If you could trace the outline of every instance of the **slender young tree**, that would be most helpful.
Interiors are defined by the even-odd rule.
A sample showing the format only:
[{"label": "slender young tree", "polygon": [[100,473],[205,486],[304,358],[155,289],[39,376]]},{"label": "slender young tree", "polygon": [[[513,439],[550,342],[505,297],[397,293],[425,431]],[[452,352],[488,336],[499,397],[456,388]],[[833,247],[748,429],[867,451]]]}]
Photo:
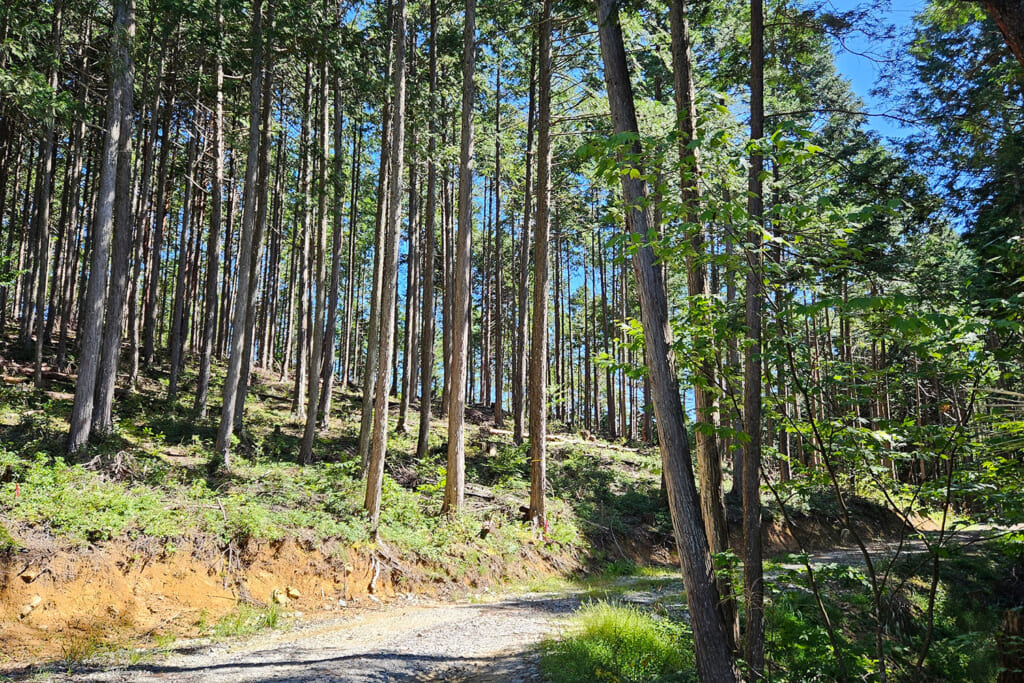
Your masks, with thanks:
[{"label": "slender young tree", "polygon": [[217,42],[214,52],[214,71],[215,101],[213,119],[213,175],[211,191],[211,209],[207,245],[206,277],[203,300],[204,308],[201,357],[194,411],[199,417],[206,417],[217,314],[217,289],[220,260],[220,236],[223,208],[224,166],[224,68],[224,20],[221,0],[216,1]]},{"label": "slender young tree", "polygon": [[361,171],[361,162],[362,124],[361,119],[357,118],[352,123],[352,152],[350,170],[350,189],[347,246],[347,256],[344,310],[345,314],[342,335],[341,380],[342,390],[347,391],[350,385],[352,369],[351,353],[354,347],[353,339],[354,335],[353,323],[357,270],[361,268],[361,261],[357,266],[356,257],[356,239],[358,227],[358,194]]},{"label": "slender young tree", "polygon": [[198,153],[197,130],[193,130],[189,136],[186,167],[186,176],[182,218],[179,237],[178,260],[169,344],[170,374],[168,389],[168,398],[171,402],[176,398],[184,348],[185,305],[185,291],[187,284],[187,262],[189,258],[189,234],[192,218],[192,189],[196,183],[195,175]]},{"label": "slender young tree", "polygon": [[502,171],[501,116],[501,66],[499,61],[496,75],[495,108],[495,159],[494,204],[494,285],[495,289],[494,298],[494,383],[495,389],[494,422],[496,427],[500,428],[504,426],[504,413],[503,409],[504,393],[504,356],[503,321],[505,317],[503,307],[503,238],[501,206]]},{"label": "slender young tree", "polygon": [[[369,462],[377,370],[379,362],[379,339],[381,312],[381,286],[383,274],[383,256],[386,230],[385,223],[387,216],[386,206],[389,195],[391,129],[391,110],[393,103],[389,97],[383,108],[381,127],[381,148],[379,158],[375,230],[374,265],[371,293],[370,312],[367,330],[366,360],[363,372],[363,394],[358,448],[362,473],[366,473]],[[393,83],[394,53],[394,41],[389,41],[388,70],[388,81]],[[391,30],[393,22],[393,6],[389,2],[386,23]]]},{"label": "slender young tree", "polygon": [[390,152],[391,179],[383,273],[382,309],[380,339],[381,345],[377,380],[371,448],[364,505],[369,515],[371,532],[376,536],[378,530],[385,457],[387,446],[388,402],[392,377],[392,352],[395,342],[394,318],[390,313],[394,308],[397,295],[397,264],[401,229],[400,220],[403,187],[402,178],[405,144],[406,108],[406,48],[407,8],[405,0],[396,0],[394,39],[394,76],[395,80],[392,127],[394,136]]},{"label": "slender young tree", "polygon": [[[421,388],[420,419],[418,431],[416,457],[419,462],[427,455],[430,428],[435,336],[434,329],[434,287],[437,201],[436,203],[437,179],[436,159],[437,149],[436,139],[437,133],[436,117],[430,117],[427,159],[428,168],[427,185],[427,201],[423,242],[422,293],[423,302],[420,369],[421,373]],[[429,105],[431,111],[436,111],[436,94],[438,82],[437,57],[437,15],[436,0],[430,0]]]},{"label": "slender young tree", "polygon": [[462,118],[459,184],[458,223],[452,308],[452,339],[450,384],[448,414],[448,444],[445,495],[442,509],[443,513],[460,511],[463,504],[465,484],[465,462],[464,421],[467,373],[469,360],[470,325],[471,269],[473,195],[473,116],[475,53],[475,0],[466,0],[463,41],[462,86]]},{"label": "slender young tree", "polygon": [[655,227],[649,201],[649,193],[640,162],[642,152],[632,90],[616,0],[597,0],[597,17],[609,104],[615,133],[632,136],[621,179],[624,203],[627,208],[627,225],[640,243],[631,257],[639,292],[648,369],[650,374],[663,468],[684,583],[689,604],[698,672],[703,681],[721,683],[736,681],[740,678],[728,644],[727,629],[719,609],[719,597],[710,550],[704,528],[694,479],[674,358],[663,271],[656,265],[653,248],[647,242],[649,232]]},{"label": "slender young tree", "polygon": [[313,278],[313,304],[311,308],[314,318],[309,364],[306,415],[306,422],[300,448],[300,462],[305,465],[312,464],[314,440],[318,419],[324,360],[325,277],[325,251],[327,175],[326,165],[328,153],[327,124],[327,72],[326,61],[322,61],[320,72],[320,88],[317,137],[320,142],[319,176],[317,182],[319,220],[315,236]]},{"label": "slender young tree", "polygon": [[46,131],[41,144],[36,213],[37,255],[37,271],[35,307],[35,370],[34,383],[37,389],[43,387],[42,362],[44,344],[46,340],[44,320],[46,316],[47,280],[50,245],[50,209],[54,172],[55,137],[57,117],[55,107],[58,85],[58,72],[63,20],[63,1],[55,0],[53,7],[51,41],[54,51],[48,78],[48,87],[52,97],[47,113]]},{"label": "slender young tree", "polygon": [[747,341],[744,359],[744,430],[748,438],[744,445],[743,482],[744,590],[746,605],[746,634],[744,654],[751,679],[762,680],[764,673],[764,648],[765,642],[763,567],[762,561],[760,479],[761,475],[762,362],[761,357],[762,259],[763,158],[757,147],[764,135],[764,41],[763,0],[750,0],[750,42],[750,123],[752,147],[748,179],[748,218],[750,226],[746,240],[747,264],[745,306]]},{"label": "slender young tree", "polygon": [[[407,420],[416,378],[419,356],[415,351],[416,331],[418,324],[418,312],[417,308],[421,275],[419,271],[419,249],[417,233],[419,222],[418,212],[417,159],[416,127],[412,125],[409,132],[410,161],[408,171],[409,175],[408,194],[408,242],[406,280],[404,334],[402,354],[403,361],[402,366],[401,393],[396,432],[403,435],[408,433]],[[415,81],[415,73],[413,57],[416,53],[414,48],[410,53],[409,78]],[[397,343],[394,352],[398,353]]]},{"label": "slender young tree", "polygon": [[224,386],[221,418],[215,450],[225,468],[231,467],[230,454],[231,437],[234,431],[236,403],[242,369],[248,308],[245,293],[248,289],[253,250],[253,237],[257,201],[256,194],[261,118],[260,108],[263,72],[263,0],[252,0],[252,69],[250,85],[250,104],[249,147],[246,168],[243,213],[238,252],[238,274],[232,322],[229,362]]},{"label": "slender young tree", "polygon": [[344,217],[344,156],[341,151],[344,146],[344,111],[341,105],[342,99],[342,86],[340,76],[335,75],[334,84],[334,139],[333,180],[335,195],[333,216],[334,220],[332,240],[332,259],[330,285],[328,290],[327,319],[324,343],[324,358],[321,381],[323,385],[318,408],[318,425],[326,426],[329,415],[335,375],[334,369],[336,350],[335,339],[336,335],[340,289]]},{"label": "slender young tree", "polygon": [[[249,277],[246,290],[239,288],[239,295],[246,298],[246,311],[241,369],[235,398],[234,431],[241,433],[243,428],[244,408],[247,396],[253,359],[257,313],[257,294],[259,267],[263,258],[263,238],[267,222],[270,167],[269,158],[272,145],[271,132],[273,93],[273,51],[268,49],[261,86],[260,105],[260,134],[255,192],[257,204],[252,237]],[[273,30],[275,5],[271,2],[268,7],[267,24]]]},{"label": "slender young tree", "polygon": [[528,338],[529,261],[533,190],[532,185],[533,148],[535,117],[537,41],[535,37],[531,43],[530,77],[525,158],[524,204],[520,245],[516,336],[515,369],[512,391],[513,413],[513,437],[516,444],[521,444],[524,440],[526,408],[526,395],[528,364],[527,352]]}]

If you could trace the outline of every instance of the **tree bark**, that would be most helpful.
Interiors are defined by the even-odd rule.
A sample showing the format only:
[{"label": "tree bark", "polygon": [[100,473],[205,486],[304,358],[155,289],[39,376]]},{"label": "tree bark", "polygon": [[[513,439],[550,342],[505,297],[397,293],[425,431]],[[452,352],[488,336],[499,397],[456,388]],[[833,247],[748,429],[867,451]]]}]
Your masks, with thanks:
[{"label": "tree bark", "polygon": [[[353,147],[351,163],[351,185],[346,278],[344,340],[341,376],[343,389],[348,391],[352,373],[352,355],[355,345],[354,341],[355,331],[353,327],[355,286],[357,279],[355,250],[358,224],[358,204],[361,169],[362,143],[362,122],[358,117],[353,126]],[[360,270],[362,261],[360,258]]]},{"label": "tree bark", "polygon": [[[261,127],[256,188],[256,213],[252,238],[252,253],[250,261],[250,272],[246,291],[239,287],[238,295],[246,300],[246,312],[242,363],[236,395],[235,421],[234,430],[240,433],[243,429],[244,407],[246,401],[252,364],[257,310],[256,301],[258,268],[263,256],[263,238],[267,221],[270,167],[269,160],[271,145],[271,118],[273,99],[273,62],[269,58],[265,64],[261,87]],[[269,7],[267,21],[269,26],[273,27],[274,6],[272,2]],[[271,49],[269,56],[274,54]]]},{"label": "tree bark", "polygon": [[253,237],[256,209],[256,187],[260,138],[260,109],[263,69],[262,0],[252,0],[252,50],[253,56],[250,89],[250,111],[249,146],[246,167],[243,214],[238,247],[238,278],[232,321],[229,361],[223,392],[223,402],[216,446],[216,451],[226,469],[231,467],[230,453],[231,439],[234,429],[236,402],[243,360],[245,330],[247,314],[247,303],[244,292],[248,291],[248,283],[253,252]]},{"label": "tree bark", "polygon": [[464,414],[465,410],[467,369],[469,359],[471,278],[473,167],[474,146],[473,116],[475,53],[475,0],[466,0],[463,41],[462,86],[462,116],[459,184],[458,223],[452,311],[452,334],[451,367],[448,414],[448,438],[446,484],[442,513],[459,512],[463,505],[465,482]]},{"label": "tree bark", "polygon": [[549,262],[548,247],[550,231],[552,146],[551,140],[552,16],[552,0],[544,0],[543,12],[539,26],[538,53],[539,64],[537,128],[538,137],[537,160],[537,208],[534,241],[534,291],[532,319],[532,338],[529,374],[529,435],[531,467],[529,517],[534,526],[547,530],[545,502],[546,481],[547,385],[548,363],[548,334]]},{"label": "tree bark", "polygon": [[495,322],[494,341],[494,380],[495,392],[494,423],[497,428],[504,428],[504,414],[503,410],[504,394],[504,346],[503,331],[504,310],[503,299],[504,241],[501,210],[502,158],[501,129],[501,71],[499,62],[496,78],[495,131],[494,217],[495,231],[494,253],[495,285],[494,318]]},{"label": "tree bark", "polygon": [[326,163],[329,150],[327,136],[327,72],[326,61],[322,61],[320,72],[320,103],[318,117],[318,139],[320,143],[320,155],[319,176],[317,180],[318,204],[318,226],[316,234],[313,277],[315,281],[309,291],[313,296],[314,325],[308,376],[308,399],[304,432],[300,447],[300,464],[309,465],[313,462],[313,443],[317,426],[321,387],[324,365],[324,317],[326,301],[325,282],[325,252],[327,181]]},{"label": "tree bark", "polygon": [[224,107],[223,84],[223,53],[224,23],[221,0],[216,2],[217,44],[214,51],[215,63],[214,81],[216,90],[213,123],[214,170],[211,192],[212,197],[210,223],[207,244],[207,255],[202,342],[198,383],[194,411],[201,419],[206,416],[215,334],[217,310],[217,287],[220,255],[219,251],[224,181],[224,155],[225,151],[223,111]]},{"label": "tree bark", "polygon": [[[417,356],[415,348],[418,312],[417,308],[420,273],[418,238],[418,204],[416,143],[416,130],[414,126],[410,132],[409,197],[408,240],[405,305],[405,321],[404,328],[401,394],[396,434],[408,434],[407,421],[410,404],[410,394],[414,393]],[[415,79],[414,70],[410,64],[410,78]]]},{"label": "tree bark", "polygon": [[342,86],[340,76],[335,75],[334,88],[334,156],[333,179],[335,191],[334,220],[332,243],[332,261],[330,283],[328,294],[327,319],[324,346],[324,365],[322,373],[323,388],[318,409],[318,424],[325,427],[328,423],[335,375],[334,369],[336,352],[335,345],[340,289],[341,266],[345,216],[343,195],[344,187],[343,177],[344,159],[342,152],[344,145],[344,117],[342,105]]},{"label": "tree bark", "polygon": [[523,443],[525,426],[528,361],[527,355],[528,335],[529,263],[532,205],[532,177],[536,82],[537,43],[535,38],[531,43],[530,84],[527,120],[527,133],[525,161],[524,204],[520,245],[517,314],[515,364],[512,392],[513,414],[513,438],[517,445]]},{"label": "tree bark", "polygon": [[[761,177],[764,159],[756,149],[751,155],[748,179],[748,213],[750,228],[746,241],[748,268],[746,278],[745,309],[747,340],[744,363],[744,430],[749,440],[744,446],[743,481],[744,585],[746,607],[746,638],[744,655],[752,680],[760,680],[764,675],[764,594],[761,537],[761,503],[760,499],[762,388],[761,334],[762,278],[761,259],[763,197]],[[764,135],[764,109],[763,0],[751,0],[751,139],[758,145]]]},{"label": "tree bark", "polygon": [[[96,395],[92,418],[92,434],[106,434],[113,430],[112,408],[121,349],[123,312],[128,286],[128,276],[132,249],[134,218],[132,214],[131,179],[132,163],[133,87],[134,63],[129,53],[127,68],[129,75],[122,95],[120,137],[118,156],[118,175],[115,190],[115,220],[113,228],[113,252],[111,257],[110,278],[105,306],[107,312],[102,341],[100,365],[96,382]],[[128,22],[129,40],[134,40],[135,22],[135,0],[128,0]]]},{"label": "tree bark", "polygon": [[187,155],[185,187],[182,220],[180,227],[176,281],[169,346],[170,366],[170,375],[168,389],[168,401],[174,401],[176,397],[184,347],[185,294],[187,273],[187,264],[190,258],[189,243],[192,218],[192,189],[195,184],[195,176],[198,147],[197,141],[198,131],[193,130],[189,138]]},{"label": "tree bark", "polygon": [[1007,44],[1019,62],[1024,66],[1024,6],[1017,0],[984,0],[983,4],[1002,32]]},{"label": "tree bark", "polygon": [[392,352],[395,342],[394,318],[389,312],[394,308],[397,295],[397,266],[401,227],[400,220],[403,187],[402,178],[405,144],[406,82],[406,41],[407,11],[406,0],[398,0],[395,8],[394,51],[394,76],[395,82],[392,125],[393,138],[390,153],[390,198],[388,208],[387,231],[383,268],[381,310],[386,313],[381,316],[380,353],[376,385],[371,450],[367,473],[367,482],[364,506],[369,514],[370,528],[375,538],[378,531],[385,456],[387,445],[388,405],[392,366]]},{"label": "tree bark", "polygon": [[[436,142],[437,130],[436,117],[430,117],[427,162],[428,166],[426,219],[423,237],[422,296],[423,300],[420,371],[421,376],[420,420],[418,429],[416,459],[421,462],[427,453],[431,415],[432,388],[434,365],[434,309],[435,233],[437,205],[436,200],[437,179],[436,164],[437,147]],[[436,0],[430,0],[429,106],[431,111],[436,111],[436,94],[438,81],[437,62],[437,15]]]},{"label": "tree bark", "polygon": [[56,122],[55,104],[58,86],[58,72],[63,12],[63,1],[57,0],[53,6],[51,37],[54,53],[47,84],[53,98],[47,113],[48,117],[46,132],[42,144],[40,158],[39,190],[36,209],[37,259],[37,275],[35,305],[35,372],[34,383],[37,389],[42,387],[42,361],[45,338],[45,318],[47,294],[47,282],[50,246],[50,213],[52,189],[53,188]]},{"label": "tree bark", "polygon": [[93,226],[94,239],[88,288],[81,314],[83,318],[80,354],[81,358],[71,418],[67,448],[69,454],[73,457],[86,446],[91,430],[103,327],[115,193],[119,162],[119,148],[122,138],[123,106],[130,106],[133,83],[133,65],[131,46],[135,29],[133,0],[115,0],[111,47],[111,90],[108,101],[105,127],[107,132],[104,145],[96,211]]},{"label": "tree bark", "polygon": [[[670,14],[676,107],[680,135],[678,145],[681,195],[686,221],[690,228],[691,251],[686,256],[687,279],[693,317],[698,319],[694,343],[699,355],[693,390],[696,413],[696,451],[700,498],[705,527],[712,553],[720,553],[729,549],[723,490],[721,460],[717,430],[718,406],[713,391],[717,384],[714,343],[707,331],[712,322],[700,311],[705,311],[710,295],[704,261],[706,249],[704,231],[700,217],[700,186],[701,172],[698,150],[695,146],[698,139],[696,104],[693,77],[688,10],[686,0],[674,0],[670,7]],[[724,575],[719,579],[719,592],[723,597],[722,610],[733,650],[739,639],[739,623],[728,577]]]},{"label": "tree bark", "polygon": [[[621,177],[624,202],[628,209],[627,224],[641,243],[633,254],[634,271],[639,291],[643,326],[659,439],[670,507],[690,611],[698,672],[703,681],[721,683],[738,680],[738,673],[728,645],[727,630],[718,607],[719,599],[708,541],[704,529],[694,480],[673,352],[664,279],[656,264],[653,250],[646,242],[649,230],[655,227],[648,201],[648,190],[642,173],[632,174],[641,154],[639,138],[630,144],[631,167]],[[607,90],[615,133],[639,134],[623,39],[615,0],[597,0],[597,14]]]}]

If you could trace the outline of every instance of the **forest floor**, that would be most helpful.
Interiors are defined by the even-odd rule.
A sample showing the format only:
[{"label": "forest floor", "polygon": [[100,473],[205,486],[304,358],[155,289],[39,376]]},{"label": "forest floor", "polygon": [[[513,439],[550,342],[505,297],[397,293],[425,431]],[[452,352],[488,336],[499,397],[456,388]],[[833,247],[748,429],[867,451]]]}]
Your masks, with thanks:
[{"label": "forest floor", "polygon": [[[71,680],[134,683],[163,681],[235,683],[260,681],[282,683],[408,681],[478,681],[482,683],[541,683],[547,680],[540,666],[540,641],[554,636],[565,626],[565,619],[584,603],[600,600],[638,606],[650,612],[686,617],[685,593],[677,573],[669,566],[625,576],[603,574],[570,580],[555,578],[510,587],[501,591],[477,591],[457,599],[441,600],[406,595],[384,601],[363,601],[363,606],[351,605],[340,614],[294,615],[278,624],[278,629],[227,638],[198,638],[179,641],[167,646],[107,651],[86,662],[71,662],[66,669],[29,667],[8,673],[12,680],[67,682]],[[859,549],[847,547],[818,551],[808,559],[817,568],[840,566],[855,567],[864,562]],[[900,547],[899,541],[872,544],[871,552],[876,562],[899,550],[912,556],[922,551],[919,540]],[[980,531],[957,534],[956,541],[968,550],[982,538]],[[770,577],[796,568],[788,559],[768,563]]]},{"label": "forest floor", "polygon": [[[660,462],[656,448],[622,440],[609,442],[555,423],[549,446],[549,527],[541,532],[523,521],[520,508],[528,499],[528,457],[482,406],[470,408],[467,444],[467,510],[452,519],[437,515],[444,484],[445,423],[434,420],[427,458],[415,460],[415,438],[391,432],[379,540],[369,539],[362,513],[362,484],[357,471],[358,395],[336,390],[332,418],[316,442],[317,464],[304,467],[295,462],[303,422],[289,410],[289,384],[257,371],[247,407],[246,433],[230,473],[208,468],[218,415],[196,420],[190,408],[192,374],[186,373],[181,400],[168,401],[160,373],[144,376],[137,392],[119,395],[117,430],[91,448],[87,462],[67,462],[62,452],[74,378],[51,372],[42,391],[32,389],[22,366],[8,362],[0,368],[0,679],[295,681],[334,680],[538,680],[536,642],[561,629],[559,618],[589,599],[612,599],[686,617],[670,522],[659,493]],[[765,542],[772,553],[825,550],[844,545],[836,508],[826,495],[811,491],[787,502],[794,529],[766,507]],[[862,538],[885,544],[910,532],[880,505],[854,497],[851,503]],[[781,558],[769,572],[792,572],[792,560]],[[416,434],[417,415],[411,410],[407,432]]]}]

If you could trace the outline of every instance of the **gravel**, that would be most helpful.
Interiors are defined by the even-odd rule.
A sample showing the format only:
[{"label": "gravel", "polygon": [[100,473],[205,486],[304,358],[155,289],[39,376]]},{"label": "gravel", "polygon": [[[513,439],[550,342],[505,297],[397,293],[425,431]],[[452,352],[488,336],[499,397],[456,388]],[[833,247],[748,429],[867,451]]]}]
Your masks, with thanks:
[{"label": "gravel", "polygon": [[267,633],[241,641],[182,647],[159,661],[133,667],[96,669],[56,680],[127,682],[149,682],[154,681],[235,683],[245,681],[304,683],[339,681],[358,683],[393,681],[475,681],[513,683],[538,683],[545,680],[539,672],[535,645],[553,630],[557,618],[573,611],[580,604],[577,597],[553,594],[531,594],[482,602],[394,606],[360,612],[326,622],[307,622],[290,631]]}]

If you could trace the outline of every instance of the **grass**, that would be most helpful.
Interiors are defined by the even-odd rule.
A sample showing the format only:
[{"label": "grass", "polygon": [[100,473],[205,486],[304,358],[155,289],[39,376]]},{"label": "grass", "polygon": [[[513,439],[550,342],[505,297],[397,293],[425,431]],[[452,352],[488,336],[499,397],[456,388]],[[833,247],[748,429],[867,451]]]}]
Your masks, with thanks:
[{"label": "grass", "polygon": [[636,607],[603,601],[587,603],[570,618],[566,634],[562,638],[546,641],[542,646],[543,655],[541,666],[546,676],[554,683],[588,683],[602,681],[625,683],[647,683],[696,681],[691,636],[681,623],[658,617]]},{"label": "grass", "polygon": [[95,658],[106,650],[107,645],[101,637],[94,633],[82,634],[75,633],[64,638],[60,644],[61,660],[67,673],[72,674],[75,667]]},{"label": "grass", "polygon": [[[685,597],[675,568],[635,567],[620,562],[609,565],[603,573],[574,579],[548,579],[528,585],[529,590],[572,592],[589,601],[564,624],[561,635],[543,644],[543,668],[553,683],[581,681],[686,681],[692,677],[692,644],[685,621]],[[766,563],[766,656],[769,679],[781,683],[846,680],[877,680],[870,583],[861,568],[837,564],[818,565],[815,574],[838,642],[841,661],[837,661],[822,617],[803,570],[792,568],[792,557]],[[955,683],[992,683],[999,673],[996,641],[1004,611],[1013,607],[1021,585],[1007,585],[1021,565],[1020,547],[1002,539],[964,552],[952,548],[940,566],[932,642],[919,680]],[[914,679],[916,660],[925,636],[930,564],[908,556],[895,564],[885,595],[884,650],[889,680]],[[668,642],[687,658],[682,669],[676,659],[662,667],[660,656]]]},{"label": "grass", "polygon": [[20,546],[15,539],[10,534],[4,525],[0,523],[0,554],[9,552],[16,549]]},{"label": "grass", "polygon": [[[296,461],[302,424],[291,416],[284,387],[257,376],[246,410],[246,433],[230,472],[209,469],[218,415],[197,421],[190,413],[189,374],[180,400],[168,404],[161,379],[144,378],[142,391],[117,401],[117,430],[89,448],[88,463],[67,461],[62,453],[71,401],[33,390],[30,385],[0,386],[0,516],[12,532],[21,524],[45,530],[65,544],[82,545],[126,538],[156,539],[168,551],[187,538],[206,537],[219,546],[292,537],[329,541],[334,548],[372,545],[362,507],[364,493],[355,450],[359,415],[357,397],[336,393],[330,425],[315,442],[316,464],[304,467]],[[647,540],[671,537],[671,523],[659,496],[658,455],[652,448],[626,452],[578,442],[549,444],[549,528],[541,535],[521,520],[518,508],[528,497],[528,453],[505,435],[471,427],[467,439],[467,481],[486,495],[469,497],[462,515],[439,515],[444,485],[445,431],[440,421],[432,425],[429,454],[418,460],[414,455],[418,415],[411,412],[407,436],[390,435],[379,533],[391,552],[424,564],[427,577],[461,579],[498,558],[512,568],[530,548],[560,560],[590,560],[605,571],[578,578],[545,578],[526,587],[532,590],[572,591],[591,601],[568,625],[564,636],[544,645],[544,663],[554,681],[686,680],[692,673],[692,644],[683,621],[684,599],[676,568],[650,569],[623,558],[621,545],[646,533]],[[1005,604],[991,597],[1016,563],[1024,564],[1024,543],[1010,537],[984,554],[944,558],[938,593],[934,639],[924,678],[937,681],[990,681],[995,679],[994,638]],[[767,618],[769,664],[773,681],[835,680],[837,667],[822,620],[801,572],[769,567]],[[851,679],[871,676],[873,651],[869,588],[857,569],[832,567],[819,570],[826,606],[838,631],[844,667]],[[886,659],[893,677],[909,675],[922,633],[928,578],[924,569],[908,561],[895,566],[892,603],[903,610],[886,624]],[[216,636],[243,635],[279,624],[279,612],[244,606],[202,630]],[[64,644],[67,665],[96,655],[104,642],[77,637]],[[796,501],[817,515],[834,514],[830,498],[809,484]],[[0,553],[16,542],[0,525]]]},{"label": "grass", "polygon": [[266,607],[258,607],[243,603],[239,603],[235,610],[224,616],[213,625],[210,635],[219,639],[241,636],[251,635],[263,630],[276,629],[281,624],[282,615],[280,607],[273,603]]},{"label": "grass", "polygon": [[[143,376],[139,391],[117,400],[115,431],[91,445],[84,462],[70,462],[63,453],[72,387],[53,380],[46,393],[27,385],[0,386],[0,513],[11,528],[20,523],[49,532],[63,543],[82,546],[118,539],[153,539],[170,552],[184,540],[207,537],[220,546],[298,537],[323,541],[334,547],[372,545],[363,505],[364,490],[355,446],[358,436],[359,398],[337,391],[329,427],[321,432],[315,446],[316,464],[303,467],[296,462],[302,423],[290,413],[286,387],[257,374],[246,406],[246,430],[229,473],[210,468],[218,415],[196,420],[191,413],[190,372],[177,401],[164,400],[165,381],[157,375]],[[418,413],[411,411],[407,435],[390,434],[380,520],[380,539],[398,553],[446,568],[454,578],[495,556],[509,563],[518,562],[527,546],[574,562],[594,548],[600,558],[603,529],[627,534],[645,512],[658,508],[657,479],[648,466],[658,461],[653,451],[636,452],[632,466],[617,465],[620,454],[594,445],[570,444],[553,446],[549,457],[552,475],[547,531],[540,535],[523,522],[517,508],[528,499],[528,454],[509,437],[471,426],[467,435],[467,481],[490,492],[485,499],[469,497],[465,511],[455,516],[439,515],[444,486],[445,432],[442,422],[432,424],[428,456],[414,458]],[[0,551],[8,540],[0,529]]]}]

